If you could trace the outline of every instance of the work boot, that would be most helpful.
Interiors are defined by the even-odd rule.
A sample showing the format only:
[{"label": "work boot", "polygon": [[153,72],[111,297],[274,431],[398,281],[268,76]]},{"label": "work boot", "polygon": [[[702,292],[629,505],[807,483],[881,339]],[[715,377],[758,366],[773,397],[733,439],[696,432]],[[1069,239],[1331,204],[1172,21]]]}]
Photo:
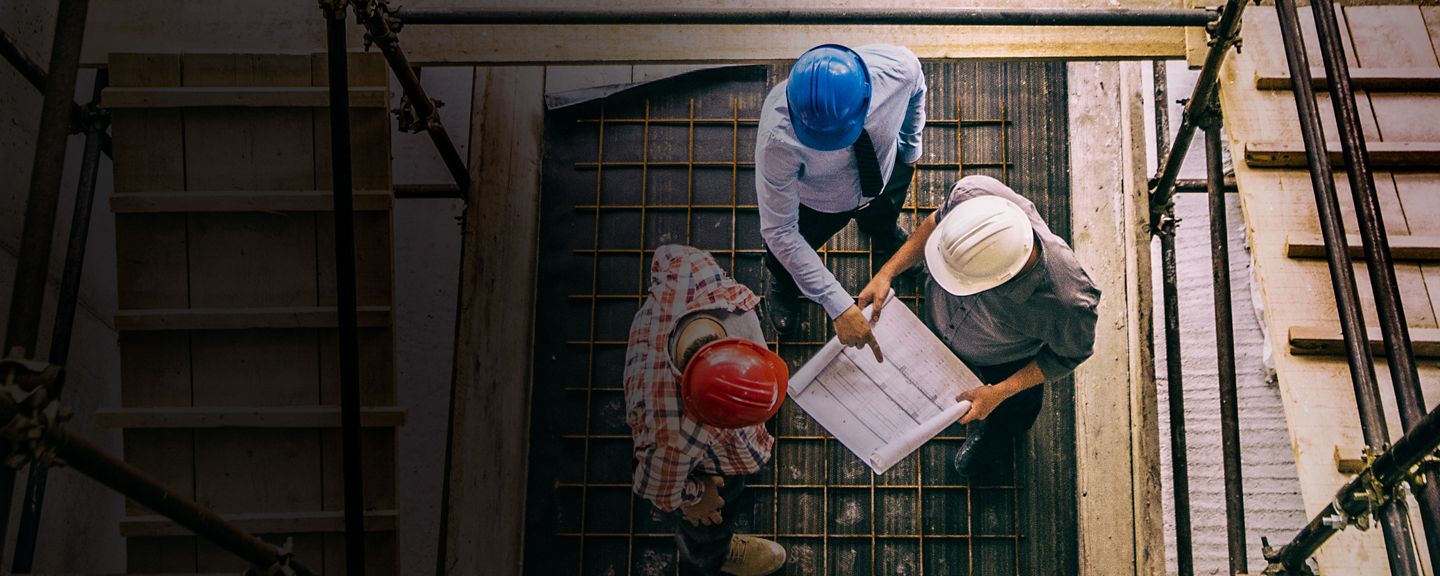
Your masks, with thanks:
[{"label": "work boot", "polygon": [[972,431],[954,456],[953,465],[959,475],[959,482],[968,484],[974,475],[978,472],[976,464],[980,459],[980,454],[985,448],[984,439],[986,435],[986,426],[984,421],[979,421],[972,425]]},{"label": "work boot", "polygon": [[772,274],[766,284],[764,303],[765,316],[780,337],[787,337],[791,335],[799,324],[800,295],[797,288],[793,285],[785,286]]},{"label": "work boot", "polygon": [[728,555],[721,568],[721,572],[733,576],[764,576],[774,573],[783,567],[786,561],[786,550],[776,542],[756,537],[735,534],[731,539]]}]

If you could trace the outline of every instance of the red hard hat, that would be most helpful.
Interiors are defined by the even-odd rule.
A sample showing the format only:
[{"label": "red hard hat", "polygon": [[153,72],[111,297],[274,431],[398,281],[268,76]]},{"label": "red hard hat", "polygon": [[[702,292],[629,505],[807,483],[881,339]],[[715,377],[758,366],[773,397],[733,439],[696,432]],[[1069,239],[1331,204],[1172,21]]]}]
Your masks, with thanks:
[{"label": "red hard hat", "polygon": [[788,379],[788,368],[780,357],[765,347],[748,339],[732,337],[718,340],[703,346],[688,362],[683,373],[681,387],[686,413],[699,422],[721,428],[739,428],[764,423],[777,412],[785,398]]}]

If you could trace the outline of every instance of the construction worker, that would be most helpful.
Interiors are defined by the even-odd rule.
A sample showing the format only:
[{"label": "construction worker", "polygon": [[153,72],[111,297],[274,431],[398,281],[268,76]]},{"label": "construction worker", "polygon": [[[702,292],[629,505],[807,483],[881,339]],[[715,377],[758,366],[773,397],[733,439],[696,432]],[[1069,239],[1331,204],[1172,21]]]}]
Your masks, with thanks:
[{"label": "construction worker", "polygon": [[785,564],[785,550],[774,541],[734,534],[730,526],[746,476],[757,473],[770,457],[774,439],[762,425],[777,412],[785,397],[788,372],[784,361],[765,347],[765,340],[755,308],[759,301],[752,291],[727,276],[708,253],[688,246],[669,245],[658,248],[651,263],[651,281],[646,300],[633,319],[628,344],[624,384],[636,462],[632,490],[674,519],[683,574],[759,576],[775,572]]},{"label": "construction worker", "polygon": [[766,316],[781,337],[789,335],[796,329],[800,295],[820,304],[831,319],[840,342],[853,347],[870,346],[880,360],[879,346],[854,300],[823,263],[816,250],[852,220],[871,238],[876,262],[885,262],[907,239],[895,223],[908,193],[916,161],[920,158],[926,84],[919,60],[905,47],[872,44],[854,49],[832,44],[810,49],[797,60],[788,80],[774,87],[762,107],[755,154],[757,191],[762,234],[767,249],[766,264],[771,273],[765,297]]},{"label": "construction worker", "polygon": [[860,306],[875,304],[874,320],[878,320],[894,275],[924,260],[928,272],[926,322],[947,346],[988,385],[970,389],[957,399],[971,401],[972,408],[959,420],[963,424],[975,423],[955,457],[954,465],[967,479],[1001,457],[1009,439],[1031,427],[1043,403],[1042,383],[1063,378],[1092,354],[1100,292],[1077,261],[1072,249],[1049,229],[1032,203],[993,177],[969,176],[956,183],[943,206],[922,222],[908,242],[877,272],[859,296]]}]

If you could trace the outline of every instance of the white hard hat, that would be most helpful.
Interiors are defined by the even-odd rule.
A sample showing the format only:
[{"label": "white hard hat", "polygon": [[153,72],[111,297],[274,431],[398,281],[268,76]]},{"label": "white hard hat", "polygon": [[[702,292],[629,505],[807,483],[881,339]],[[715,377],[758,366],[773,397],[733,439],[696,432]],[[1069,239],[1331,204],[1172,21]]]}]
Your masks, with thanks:
[{"label": "white hard hat", "polygon": [[931,274],[942,288],[955,295],[970,295],[999,286],[1020,272],[1030,258],[1035,238],[1030,220],[1023,210],[1013,202],[999,196],[980,196],[961,203],[949,211],[928,239],[925,249],[926,261]]}]

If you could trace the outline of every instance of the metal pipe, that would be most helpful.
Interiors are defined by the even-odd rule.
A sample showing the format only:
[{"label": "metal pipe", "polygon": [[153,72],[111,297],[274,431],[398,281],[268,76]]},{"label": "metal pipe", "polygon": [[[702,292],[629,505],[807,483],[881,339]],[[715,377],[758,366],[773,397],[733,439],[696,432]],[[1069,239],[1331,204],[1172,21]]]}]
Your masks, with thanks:
[{"label": "metal pipe", "polygon": [[[80,281],[82,274],[94,201],[95,186],[101,157],[99,136],[104,133],[109,120],[97,108],[101,92],[109,81],[106,69],[98,69],[96,73],[85,133],[84,149],[69,233],[66,257],[52,331],[49,359],[53,365],[64,365],[67,361],[73,332],[75,312],[78,306]],[[12,573],[28,573],[32,571],[34,555],[50,466],[46,461],[31,462],[24,495],[12,569]],[[61,398],[64,380],[63,376],[53,384],[48,393],[56,402]]]},{"label": "metal pipe", "polygon": [[1249,572],[1245,536],[1243,481],[1237,396],[1228,235],[1225,195],[1222,185],[1224,176],[1221,126],[1218,103],[1213,102],[1204,121],[1207,164],[1210,236],[1213,273],[1213,285],[1222,444],[1222,454],[1226,501],[1227,539],[1231,575]]},{"label": "metal pipe", "polygon": [[428,96],[404,53],[396,34],[399,24],[391,10],[383,0],[355,0],[353,4],[358,21],[366,28],[366,40],[378,46],[400,84],[407,101],[414,109],[417,122],[427,132],[459,189],[467,190],[469,186],[469,170],[441,122],[436,105]]},{"label": "metal pipe", "polygon": [[[1335,187],[1333,174],[1311,82],[1293,82],[1292,86],[1314,191],[1333,289],[1335,296],[1362,430],[1367,446],[1376,451],[1382,450],[1389,438],[1379,398],[1379,390],[1368,346],[1368,337],[1362,314]],[[1404,500],[1393,501],[1380,511],[1392,576],[1409,576],[1418,573],[1408,520],[1403,514]],[[1294,0],[1277,0],[1276,5],[1281,34],[1290,74],[1295,78],[1304,78],[1310,70]]]},{"label": "metal pipe", "polygon": [[1167,365],[1167,381],[1176,540],[1177,572],[1179,576],[1193,576],[1192,535],[1188,475],[1188,458],[1185,427],[1185,414],[1183,392],[1175,238],[1175,221],[1172,215],[1167,215],[1162,224],[1164,228],[1159,235],[1161,247],[1165,328],[1165,345]]},{"label": "metal pipe", "polygon": [[[1364,137],[1335,9],[1331,0],[1311,0],[1312,7],[1348,177],[1390,374],[1402,423],[1406,429],[1416,426],[1424,416],[1426,406],[1416,365],[1402,300]],[[1426,475],[1427,482],[1419,486],[1415,494],[1419,506],[1433,573],[1440,571],[1440,476],[1432,472]]]},{"label": "metal pipe", "polygon": [[1174,186],[1193,138],[1199,114],[1198,106],[1208,106],[1218,94],[1218,78],[1220,68],[1229,49],[1239,39],[1241,18],[1249,0],[1229,0],[1221,10],[1219,21],[1211,28],[1211,43],[1202,68],[1190,98],[1185,105],[1182,121],[1160,174],[1151,191],[1150,204],[1152,231],[1173,201]]},{"label": "metal pipe", "polygon": [[46,430],[45,438],[57,458],[65,462],[66,466],[91,478],[170,520],[242,559],[262,574],[271,574],[271,569],[284,562],[296,575],[309,576],[312,572],[296,560],[284,557],[279,549],[242,530],[183,495],[171,491],[153,477],[123,461],[106,454],[102,449],[56,425]]},{"label": "metal pipe", "polygon": [[[1209,190],[1208,179],[1177,179],[1174,185],[1174,193],[1197,193],[1208,194]],[[1228,178],[1222,182],[1222,190],[1226,193],[1238,193],[1238,187],[1234,179]]]},{"label": "metal pipe", "polygon": [[[2,29],[0,29],[0,55],[14,67],[38,91],[44,93],[47,79],[45,71],[19,47],[18,43]],[[86,112],[81,106],[72,102],[71,111],[74,120],[71,133],[78,133],[84,131]],[[109,135],[102,132],[100,136],[100,143],[101,151],[107,156],[111,156],[111,144]]]},{"label": "metal pipe", "polygon": [[348,67],[348,54],[346,48],[346,4],[339,0],[321,0],[326,22],[329,91],[330,147],[331,155],[337,310],[338,318],[338,351],[340,374],[342,462],[344,482],[345,555],[347,575],[362,576],[365,568],[363,474],[361,443],[357,296]]},{"label": "metal pipe", "polygon": [[[71,124],[71,112],[89,0],[61,0],[59,4],[47,85],[44,96],[15,274],[15,283],[11,299],[4,348],[0,350],[0,356],[31,358],[35,356],[42,306],[44,302],[60,186],[63,176],[65,152]],[[0,473],[0,542],[4,542],[8,529],[15,482],[15,471],[7,466]]]},{"label": "metal pipe", "polygon": [[1272,568],[1284,568],[1286,573],[1302,574],[1303,563],[1325,542],[1344,527],[1348,519],[1363,516],[1368,513],[1372,504],[1370,497],[1377,495],[1370,490],[1378,483],[1382,493],[1392,493],[1397,485],[1408,480],[1411,470],[1428,458],[1433,458],[1440,443],[1440,408],[1428,414],[1404,435],[1387,451],[1379,455],[1368,468],[1342,488],[1334,501],[1312,519],[1292,540],[1277,551],[1266,552]]},{"label": "metal pipe", "polygon": [[[1176,543],[1177,576],[1193,576],[1193,552],[1188,475],[1188,455],[1186,438],[1178,295],[1178,277],[1175,238],[1177,222],[1172,211],[1167,213],[1162,221],[1159,235],[1161,250],[1165,348],[1166,354],[1168,403]],[[1157,162],[1167,154],[1169,127],[1166,62],[1158,60],[1153,62]]]},{"label": "metal pipe", "polygon": [[397,15],[402,23],[422,25],[706,25],[992,25],[1015,26],[1106,26],[1165,27],[1204,26],[1216,19],[1214,12],[1200,9],[1058,9],[1042,8],[1026,9],[936,7],[910,9],[888,8],[802,9],[768,8],[736,10],[652,9],[615,10],[595,9],[550,9],[532,10],[498,9],[419,10],[402,12]]}]

